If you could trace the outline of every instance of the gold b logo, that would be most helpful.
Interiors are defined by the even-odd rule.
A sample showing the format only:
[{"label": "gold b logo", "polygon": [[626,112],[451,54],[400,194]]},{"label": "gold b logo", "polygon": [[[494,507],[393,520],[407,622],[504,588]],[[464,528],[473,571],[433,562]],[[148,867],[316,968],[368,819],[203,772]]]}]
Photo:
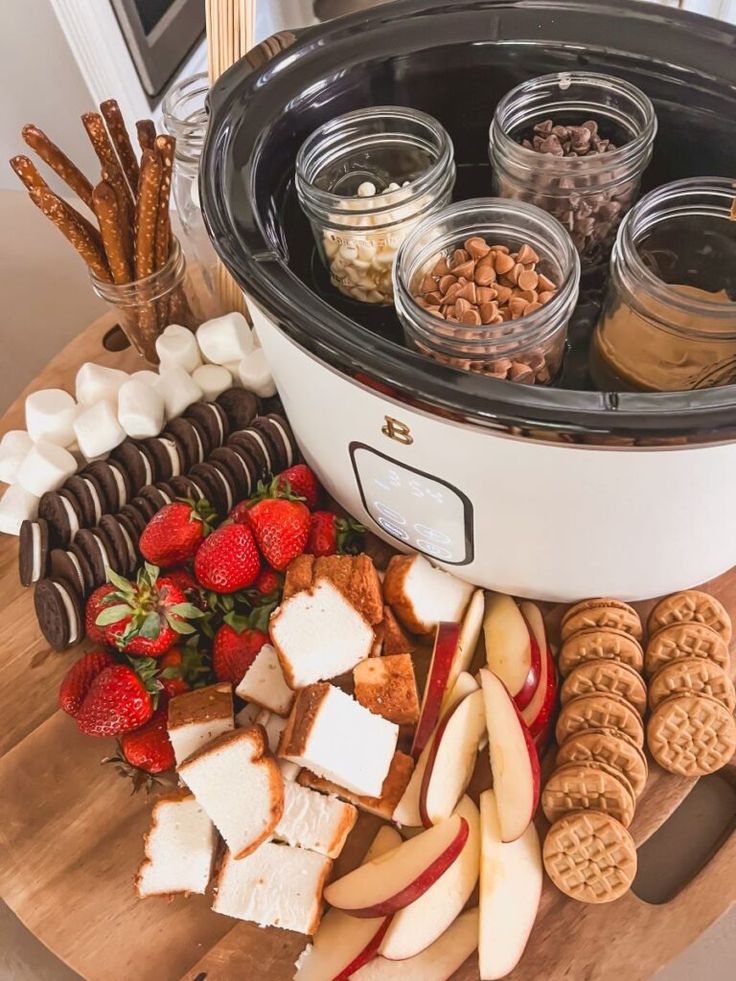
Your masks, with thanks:
[{"label": "gold b logo", "polygon": [[410,429],[406,424],[395,418],[389,416],[385,416],[385,422],[381,429],[381,431],[384,435],[405,445],[410,445],[414,442]]}]

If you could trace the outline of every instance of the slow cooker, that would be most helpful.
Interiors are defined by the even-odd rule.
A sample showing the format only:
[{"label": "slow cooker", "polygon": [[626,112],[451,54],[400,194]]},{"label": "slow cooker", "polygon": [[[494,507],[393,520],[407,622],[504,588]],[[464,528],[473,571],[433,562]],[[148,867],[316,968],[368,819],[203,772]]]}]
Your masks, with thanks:
[{"label": "slow cooker", "polygon": [[576,68],[613,73],[641,87],[655,104],[660,129],[641,192],[675,179],[699,175],[736,177],[736,29],[706,18],[634,2],[601,3],[570,0],[399,1],[304,31],[274,35],[224,75],[210,94],[210,123],[199,181],[205,220],[218,253],[247,296],[255,327],[304,457],[339,503],[398,549],[416,549],[466,580],[514,594],[564,602],[595,593],[634,600],[673,591],[711,578],[736,563],[736,386],[658,394],[593,391],[585,375],[585,345],[599,308],[602,283],[594,275],[583,283],[564,374],[555,387],[528,387],[459,371],[406,349],[393,308],[368,308],[338,294],[327,281],[294,191],[294,160],[304,139],[324,122],[349,110],[375,105],[406,105],[430,113],[447,129],[454,143],[457,167],[456,200],[491,194],[487,131],[495,106],[504,93],[528,77]]}]

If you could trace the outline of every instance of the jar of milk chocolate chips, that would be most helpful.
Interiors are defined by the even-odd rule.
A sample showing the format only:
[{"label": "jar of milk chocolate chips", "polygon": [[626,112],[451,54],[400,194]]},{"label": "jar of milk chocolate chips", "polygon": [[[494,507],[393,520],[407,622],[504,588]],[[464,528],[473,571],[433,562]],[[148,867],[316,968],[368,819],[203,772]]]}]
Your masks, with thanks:
[{"label": "jar of milk chocolate chips", "polygon": [[493,191],[498,195],[531,202],[554,215],[569,232],[585,270],[607,260],[620,222],[638,194],[641,176],[649,162],[658,124],[651,100],[635,86],[614,76],[581,71],[570,71],[532,78],[513,89],[498,103],[490,129],[489,152],[493,175]]},{"label": "jar of milk chocolate chips", "polygon": [[332,284],[345,295],[366,304],[388,304],[393,303],[392,268],[399,246],[419,219],[449,203],[455,180],[454,150],[451,140],[439,122],[427,114],[404,107],[382,106],[351,112],[329,121],[309,136],[300,149],[296,163],[296,186],[300,204],[311,224],[318,252],[329,272]]}]

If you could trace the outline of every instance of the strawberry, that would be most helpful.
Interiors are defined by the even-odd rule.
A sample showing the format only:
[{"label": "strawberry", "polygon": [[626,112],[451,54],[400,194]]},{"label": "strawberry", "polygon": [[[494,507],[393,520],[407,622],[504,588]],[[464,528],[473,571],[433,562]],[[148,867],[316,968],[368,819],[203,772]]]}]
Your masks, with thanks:
[{"label": "strawberry", "polygon": [[105,644],[114,646],[128,654],[157,657],[173,647],[181,634],[192,634],[194,629],[188,620],[203,617],[202,611],[186,601],[185,593],[170,579],[158,576],[158,568],[147,563],[139,572],[136,581],[132,582],[109,570],[109,578],[116,588],[110,596],[107,604],[96,620],[97,625],[104,628]]},{"label": "strawberry", "polygon": [[275,570],[283,571],[294,558],[303,553],[308,538],[310,513],[305,504],[300,501],[281,498],[264,498],[250,508],[250,520],[257,543],[264,557]]},{"label": "strawberry", "polygon": [[283,471],[276,479],[276,485],[279,490],[284,490],[291,494],[303,498],[308,508],[313,511],[318,505],[321,493],[321,488],[314,474],[306,464],[297,464]]},{"label": "strawberry", "polygon": [[228,517],[234,522],[248,526],[250,523],[249,511],[252,502],[249,499],[238,503],[230,510]]},{"label": "strawberry", "polygon": [[106,668],[116,663],[111,653],[103,651],[93,651],[84,654],[74,663],[62,680],[59,691],[59,705],[61,709],[72,717],[76,717],[93,681]]},{"label": "strawberry", "polygon": [[120,752],[129,765],[148,774],[159,774],[175,767],[174,751],[168,735],[167,725],[168,715],[168,704],[163,704],[145,725],[122,735],[119,744]]},{"label": "strawberry", "polygon": [[201,585],[210,590],[220,593],[230,593],[251,585],[256,578],[260,569],[260,556],[251,530],[240,523],[222,526],[210,535],[200,547],[195,557],[194,568],[195,575]]},{"label": "strawberry", "polygon": [[159,670],[157,677],[166,696],[171,697],[189,691],[200,678],[208,673],[208,668],[204,665],[201,653],[194,646],[173,647],[154,663]]},{"label": "strawberry", "polygon": [[139,545],[140,552],[146,560],[162,568],[178,565],[192,558],[204,539],[211,532],[211,523],[214,513],[208,503],[204,501],[177,500],[165,506],[149,521],[140,538]]},{"label": "strawberry", "polygon": [[207,601],[199,584],[191,571],[186,567],[179,567],[166,570],[166,578],[173,582],[177,587],[183,591],[188,601],[201,610],[207,611]]},{"label": "strawberry", "polygon": [[104,645],[106,642],[104,630],[96,622],[98,617],[108,603],[107,598],[115,592],[116,587],[111,583],[106,583],[93,591],[86,602],[85,615],[85,632],[90,641],[98,645]]},{"label": "strawberry", "polygon": [[281,592],[283,585],[283,577],[274,570],[266,566],[260,572],[253,585],[254,590],[261,596],[268,596],[273,593]]},{"label": "strawberry", "polygon": [[114,664],[103,669],[93,681],[76,716],[78,726],[83,733],[94,736],[112,736],[135,729],[147,722],[153,714],[154,708],[152,697],[145,684],[132,668],[121,664]]},{"label": "strawberry", "polygon": [[341,553],[357,554],[359,545],[359,536],[365,532],[365,528],[357,522],[349,518],[341,518],[331,512],[325,511],[316,511],[311,514],[308,540],[304,551],[315,556],[326,556]]},{"label": "strawberry", "polygon": [[238,685],[263,645],[268,642],[268,635],[260,630],[251,628],[244,619],[233,615],[227,618],[227,622],[220,627],[215,635],[212,654],[212,662],[215,675],[218,680],[230,682],[234,686]]}]

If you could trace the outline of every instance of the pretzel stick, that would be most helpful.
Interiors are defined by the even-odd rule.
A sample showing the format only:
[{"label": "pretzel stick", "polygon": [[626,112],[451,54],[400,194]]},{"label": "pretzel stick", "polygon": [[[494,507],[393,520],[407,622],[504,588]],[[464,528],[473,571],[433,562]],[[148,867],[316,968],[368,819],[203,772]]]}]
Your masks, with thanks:
[{"label": "pretzel stick", "polygon": [[18,155],[11,158],[10,163],[13,170],[28,190],[43,190],[48,189],[48,185],[30,158],[24,155]]},{"label": "pretzel stick", "polygon": [[35,189],[29,192],[30,197],[40,209],[60,230],[87,264],[95,277],[102,281],[111,282],[111,275],[102,248],[83,223],[79,221],[80,216],[50,189]]},{"label": "pretzel stick", "polygon": [[118,218],[128,261],[132,264],[134,248],[134,233],[135,205],[130,195],[122,170],[119,166],[102,167],[102,180],[109,184],[116,193]]},{"label": "pretzel stick", "polygon": [[82,114],[81,119],[94,150],[102,167],[118,166],[118,161],[116,155],[103,121],[102,117],[99,113],[87,112]]},{"label": "pretzel stick", "polygon": [[71,189],[88,207],[92,208],[92,185],[71,160],[35,125],[29,124],[23,127],[22,134],[24,140],[38,155]]},{"label": "pretzel stick", "polygon": [[137,280],[151,275],[155,268],[156,231],[162,171],[162,163],[156,151],[145,149],[142,155],[135,228],[135,276]]},{"label": "pretzel stick", "polygon": [[93,202],[95,211],[101,231],[102,240],[114,283],[118,285],[129,284],[132,278],[126,248],[126,243],[120,218],[118,197],[114,188],[107,181],[103,181],[94,188],[93,195]]},{"label": "pretzel stick", "polygon": [[117,101],[112,98],[101,103],[100,108],[101,113],[105,120],[110,137],[115,148],[127,181],[134,196],[136,195],[139,176],[139,166],[121,110]]},{"label": "pretzel stick", "polygon": [[171,185],[176,142],[173,137],[166,135],[160,135],[156,137],[155,145],[160,157],[162,167],[157,218],[155,254],[155,266],[158,270],[165,265],[170,255],[171,236],[170,207]]},{"label": "pretzel stick", "polygon": [[156,135],[155,126],[152,120],[148,119],[136,121],[136,127],[139,144],[142,151],[147,149],[152,151],[155,147],[155,141]]}]

